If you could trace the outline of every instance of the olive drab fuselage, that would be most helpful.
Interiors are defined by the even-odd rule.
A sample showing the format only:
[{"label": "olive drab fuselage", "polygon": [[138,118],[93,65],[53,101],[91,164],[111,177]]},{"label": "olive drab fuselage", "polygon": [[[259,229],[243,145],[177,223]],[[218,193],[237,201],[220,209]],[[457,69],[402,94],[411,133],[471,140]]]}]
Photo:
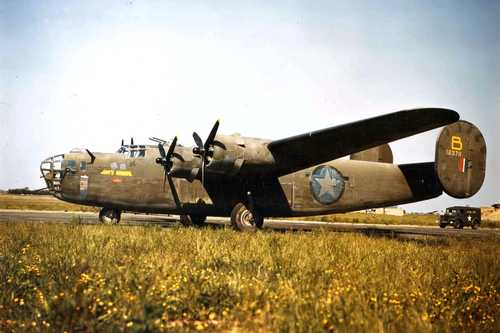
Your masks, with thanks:
[{"label": "olive drab fuselage", "polygon": [[[272,164],[272,158],[263,153],[259,146],[266,145],[267,141],[236,136],[217,136],[217,142],[224,150],[216,147],[213,158],[208,167],[203,186],[200,179],[172,178],[172,187],[165,178],[163,168],[154,161],[159,155],[157,146],[124,146],[119,153],[93,153],[95,160],[84,150],[75,150],[64,155],[62,166],[64,174],[60,189],[55,195],[61,199],[80,204],[112,208],[126,211],[219,216],[228,216],[236,203],[247,201],[248,192],[252,194],[257,209],[265,216],[301,216],[334,213],[407,203],[435,197],[441,194],[441,188],[437,185],[433,171],[433,163],[418,164],[418,168],[408,165],[339,159],[280,177],[265,177],[265,166]],[[200,164],[199,157],[193,156],[191,147],[177,146],[175,152],[189,168]],[[257,176],[250,178],[244,176],[250,173]],[[259,167],[263,170],[259,176]]]}]

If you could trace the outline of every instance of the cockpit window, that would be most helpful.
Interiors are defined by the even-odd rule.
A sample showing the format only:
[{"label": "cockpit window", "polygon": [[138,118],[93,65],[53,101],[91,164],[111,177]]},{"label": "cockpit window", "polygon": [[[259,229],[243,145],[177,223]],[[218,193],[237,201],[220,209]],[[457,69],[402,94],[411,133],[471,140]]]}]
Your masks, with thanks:
[{"label": "cockpit window", "polygon": [[142,149],[140,150],[131,151],[131,157],[144,157],[145,155],[145,150]]},{"label": "cockpit window", "polygon": [[76,161],[74,160],[68,160],[67,163],[67,168],[68,168],[72,171],[76,171]]},{"label": "cockpit window", "polygon": [[146,147],[143,145],[140,145],[136,146],[123,146],[116,152],[122,154],[127,158],[138,158],[145,157],[146,153]]}]

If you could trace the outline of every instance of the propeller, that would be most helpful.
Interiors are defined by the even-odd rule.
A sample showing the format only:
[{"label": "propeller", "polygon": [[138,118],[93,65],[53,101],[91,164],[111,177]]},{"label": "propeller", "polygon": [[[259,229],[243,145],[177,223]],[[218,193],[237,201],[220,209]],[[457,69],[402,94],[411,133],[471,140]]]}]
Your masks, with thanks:
[{"label": "propeller", "polygon": [[204,185],[204,181],[205,165],[208,161],[208,157],[213,156],[213,148],[212,148],[214,141],[219,125],[219,121],[217,120],[214,125],[204,144],[200,136],[195,132],[193,132],[193,138],[197,146],[193,148],[193,154],[200,155],[202,162],[201,170],[202,176],[201,178],[203,186]]},{"label": "propeller", "polygon": [[166,153],[162,143],[158,143],[158,148],[160,152],[160,157],[156,158],[156,163],[162,165],[164,168],[164,172],[163,191],[165,188],[165,184],[167,176],[169,173],[173,165],[172,157],[177,143],[177,137],[174,137],[173,141],[171,143],[167,152]]}]

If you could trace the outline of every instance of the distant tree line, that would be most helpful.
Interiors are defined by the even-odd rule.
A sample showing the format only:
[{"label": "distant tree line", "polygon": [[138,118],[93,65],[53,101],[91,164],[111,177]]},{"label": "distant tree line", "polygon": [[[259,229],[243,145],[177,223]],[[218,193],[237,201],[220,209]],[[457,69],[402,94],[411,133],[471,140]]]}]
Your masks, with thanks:
[{"label": "distant tree line", "polygon": [[39,195],[46,195],[50,194],[47,188],[31,190],[27,187],[24,188],[8,189],[7,193],[10,194],[15,194],[19,195],[20,194]]}]

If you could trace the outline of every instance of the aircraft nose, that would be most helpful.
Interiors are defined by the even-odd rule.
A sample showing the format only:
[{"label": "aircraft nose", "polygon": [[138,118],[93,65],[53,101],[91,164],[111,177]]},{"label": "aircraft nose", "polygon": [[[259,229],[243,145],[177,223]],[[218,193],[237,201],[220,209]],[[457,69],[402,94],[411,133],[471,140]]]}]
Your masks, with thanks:
[{"label": "aircraft nose", "polygon": [[48,189],[50,193],[55,194],[59,193],[61,190],[61,183],[64,176],[64,172],[62,168],[64,159],[64,154],[60,154],[47,158],[41,162],[40,167],[41,174],[45,181]]}]

